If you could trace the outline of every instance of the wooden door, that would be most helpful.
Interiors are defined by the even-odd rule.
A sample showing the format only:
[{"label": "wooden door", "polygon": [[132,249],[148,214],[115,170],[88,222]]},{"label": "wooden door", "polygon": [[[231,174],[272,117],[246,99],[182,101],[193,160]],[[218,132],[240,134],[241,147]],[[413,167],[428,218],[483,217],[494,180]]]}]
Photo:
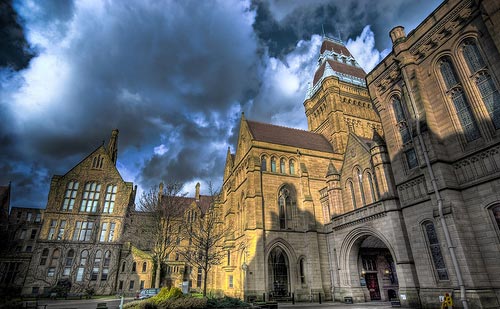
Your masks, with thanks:
[{"label": "wooden door", "polygon": [[381,300],[381,296],[378,282],[377,273],[366,273],[365,276],[366,281],[366,285],[369,291],[371,300]]}]

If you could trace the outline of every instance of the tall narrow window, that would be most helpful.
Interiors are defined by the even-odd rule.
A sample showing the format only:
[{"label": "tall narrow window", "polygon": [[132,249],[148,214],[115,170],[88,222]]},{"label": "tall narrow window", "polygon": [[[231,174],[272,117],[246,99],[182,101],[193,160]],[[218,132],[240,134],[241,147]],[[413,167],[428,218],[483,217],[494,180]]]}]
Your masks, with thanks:
[{"label": "tall narrow window", "polygon": [[411,141],[411,138],[409,130],[408,123],[406,115],[406,110],[399,97],[393,95],[392,100],[393,106],[399,131],[403,144],[405,144]]},{"label": "tall narrow window", "polygon": [[91,239],[93,226],[93,222],[85,222],[77,221],[76,224],[73,236],[73,240],[76,241],[90,241]]},{"label": "tall narrow window", "polygon": [[59,249],[55,249],[52,254],[51,261],[50,261],[48,270],[47,275],[48,277],[52,277],[55,276],[56,270],[57,270],[60,256],[60,251]]},{"label": "tall narrow window", "polygon": [[106,241],[106,236],[108,224],[107,222],[103,222],[102,224],[100,237],[99,241],[102,242]]},{"label": "tall narrow window", "polygon": [[355,195],[354,188],[352,181],[349,180],[347,183],[346,187],[348,187],[349,192],[351,196],[351,202],[354,210],[355,209],[357,208]]},{"label": "tall narrow window", "polygon": [[266,171],[267,169],[267,158],[264,154],[261,158],[261,171]]},{"label": "tall narrow window", "polygon": [[301,258],[299,264],[300,280],[301,284],[306,284],[305,275],[304,258]]},{"label": "tall narrow window", "polygon": [[133,262],[132,266],[132,270],[130,271],[135,272],[136,272],[136,262]]},{"label": "tall narrow window", "polygon": [[373,181],[373,177],[372,177],[371,173],[367,172],[366,175],[367,177],[370,190],[370,194],[372,203],[374,203],[376,200],[375,190]]},{"label": "tall narrow window", "polygon": [[94,262],[91,275],[91,279],[92,281],[96,281],[98,278],[99,273],[101,265],[102,256],[102,252],[101,250],[97,250],[94,258]]},{"label": "tall narrow window", "polygon": [[500,129],[500,103],[500,95],[496,86],[488,71],[488,68],[484,61],[477,45],[473,40],[468,40],[464,43],[462,51],[470,72],[474,78],[478,89],[481,95],[482,100],[496,129]]},{"label": "tall narrow window", "polygon": [[285,161],[282,157],[282,159],[280,159],[280,173],[284,174],[285,172]]},{"label": "tall narrow window", "polygon": [[287,186],[284,186],[279,192],[278,200],[279,214],[278,213],[279,219],[279,228],[283,229],[290,228],[289,223],[292,218],[293,207],[295,204],[295,199],[291,189]]},{"label": "tall narrow window", "polygon": [[470,105],[467,100],[461,86],[460,82],[457,77],[454,67],[449,57],[443,57],[440,62],[440,71],[446,86],[446,90],[452,101],[456,112],[464,133],[465,137],[467,141],[472,141],[480,137],[480,133]]},{"label": "tall narrow window", "polygon": [[430,251],[432,258],[439,280],[448,280],[448,275],[447,270],[441,251],[441,249],[435,228],[433,222],[426,222],[424,226],[428,241]]},{"label": "tall narrow window", "polygon": [[71,272],[71,267],[72,269],[75,253],[73,249],[70,249],[67,254],[65,261],[64,269],[63,274],[65,276],[69,276]]},{"label": "tall narrow window", "polygon": [[59,224],[59,228],[57,236],[57,240],[62,240],[64,239],[64,235],[66,224],[66,220],[61,220]]},{"label": "tall narrow window", "polygon": [[364,206],[366,205],[365,194],[364,196],[363,180],[362,173],[360,169],[358,168],[356,168],[356,175],[358,180],[358,184],[360,192],[362,206]]},{"label": "tall narrow window", "polygon": [[104,255],[103,266],[101,276],[101,281],[105,281],[108,279],[110,263],[111,261],[111,254],[109,250],[107,251],[106,251]]},{"label": "tall narrow window", "polygon": [[49,232],[48,235],[47,239],[49,240],[53,240],[55,235],[55,232],[57,224],[57,220],[52,219],[50,222]]},{"label": "tall narrow window", "polygon": [[62,210],[71,211],[73,210],[75,200],[78,189],[79,183],[74,181],[70,181],[67,185],[65,194],[62,206]]},{"label": "tall narrow window", "polygon": [[276,159],[275,157],[271,157],[271,170],[272,172],[276,172]]},{"label": "tall narrow window", "polygon": [[125,260],[122,264],[121,272],[125,272],[126,267],[126,263]]},{"label": "tall narrow window", "polygon": [[108,240],[106,241],[111,242],[114,240],[115,229],[116,227],[116,223],[113,222],[110,224],[110,228],[108,236]]},{"label": "tall narrow window", "polygon": [[500,230],[500,205],[498,205],[494,207],[493,206],[492,211],[493,215],[497,225]]},{"label": "tall narrow window", "polygon": [[48,258],[49,253],[49,249],[48,248],[44,248],[42,252],[40,261],[39,265],[41,266],[45,266],[46,263]]},{"label": "tall narrow window", "polygon": [[96,212],[99,201],[100,195],[101,185],[95,182],[89,182],[91,183],[86,183],[85,186],[81,203],[80,210],[80,211],[85,212]]},{"label": "tall narrow window", "polygon": [[144,274],[147,270],[147,262],[143,262],[142,267],[142,271]]},{"label": "tall narrow window", "polygon": [[106,189],[105,204],[104,202],[103,212],[106,213],[112,213],[114,208],[115,201],[117,189],[117,186],[115,185],[108,185]]},{"label": "tall narrow window", "polygon": [[80,261],[79,266],[77,272],[76,281],[78,282],[82,282],[84,277],[86,265],[87,265],[88,257],[89,254],[87,250],[83,250],[80,255]]},{"label": "tall narrow window", "polygon": [[289,171],[290,175],[294,175],[295,173],[295,164],[293,160],[290,160],[289,163]]}]

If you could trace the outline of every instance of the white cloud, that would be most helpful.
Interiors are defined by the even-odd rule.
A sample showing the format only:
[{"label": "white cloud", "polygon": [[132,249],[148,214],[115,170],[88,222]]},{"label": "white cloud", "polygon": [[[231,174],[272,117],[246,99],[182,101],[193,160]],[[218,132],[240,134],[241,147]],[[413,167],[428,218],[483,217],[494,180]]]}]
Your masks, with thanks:
[{"label": "white cloud", "polygon": [[353,39],[349,38],[346,44],[346,46],[366,73],[370,72],[390,51],[389,49],[385,49],[382,51],[377,50],[375,47],[375,38],[374,33],[370,30],[370,25],[366,25],[360,35]]},{"label": "white cloud", "polygon": [[160,156],[164,154],[168,151],[169,148],[163,144],[160,145],[155,147],[154,148],[154,152],[156,155],[160,155]]}]

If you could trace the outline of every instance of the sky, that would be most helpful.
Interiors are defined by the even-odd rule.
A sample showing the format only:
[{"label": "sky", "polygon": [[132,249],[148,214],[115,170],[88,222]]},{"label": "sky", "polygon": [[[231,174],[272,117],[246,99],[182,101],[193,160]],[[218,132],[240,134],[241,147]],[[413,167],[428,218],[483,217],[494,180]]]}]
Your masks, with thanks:
[{"label": "sky", "polygon": [[119,129],[117,166],[124,180],[138,185],[139,193],[159,183],[177,181],[185,184],[184,191],[192,195],[197,182],[201,182],[201,194],[208,194],[208,182],[220,187],[228,146],[234,153],[242,111],[247,119],[302,129],[308,129],[303,104],[307,88],[316,68],[323,31],[327,36],[341,39],[367,73],[392,49],[388,31],[401,24],[408,34],[438,6],[441,0],[328,0],[281,0],[259,1],[242,0],[198,1],[121,0],[91,1],[26,0],[20,1],[0,0],[0,185],[12,184],[11,206],[45,208],[52,175],[63,175],[110,137],[113,128]]}]

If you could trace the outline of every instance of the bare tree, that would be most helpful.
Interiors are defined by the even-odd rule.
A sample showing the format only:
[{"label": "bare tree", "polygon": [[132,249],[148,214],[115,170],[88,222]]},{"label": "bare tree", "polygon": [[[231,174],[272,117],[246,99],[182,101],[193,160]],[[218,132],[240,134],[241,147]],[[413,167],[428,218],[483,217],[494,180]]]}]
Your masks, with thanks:
[{"label": "bare tree", "polygon": [[207,288],[207,277],[209,272],[213,266],[221,264],[226,252],[222,246],[224,239],[231,230],[230,226],[223,225],[222,216],[220,212],[219,193],[214,191],[211,182],[209,188],[210,195],[206,201],[201,200],[197,203],[199,215],[194,217],[189,217],[185,218],[185,224],[183,224],[186,236],[191,239],[191,245],[179,248],[177,252],[185,259],[188,264],[202,269],[203,273],[203,295],[206,296]]},{"label": "bare tree", "polygon": [[181,222],[184,211],[189,204],[189,199],[186,198],[186,193],[181,193],[183,184],[176,182],[170,182],[165,185],[161,183],[158,189],[154,187],[142,194],[139,204],[139,211],[147,215],[133,221],[137,228],[134,230],[140,232],[132,235],[133,239],[139,237],[142,241],[150,244],[149,247],[155,268],[155,274],[154,287],[160,287],[162,265],[164,265],[169,254],[175,249],[176,245],[175,240],[182,237],[178,227]]}]

